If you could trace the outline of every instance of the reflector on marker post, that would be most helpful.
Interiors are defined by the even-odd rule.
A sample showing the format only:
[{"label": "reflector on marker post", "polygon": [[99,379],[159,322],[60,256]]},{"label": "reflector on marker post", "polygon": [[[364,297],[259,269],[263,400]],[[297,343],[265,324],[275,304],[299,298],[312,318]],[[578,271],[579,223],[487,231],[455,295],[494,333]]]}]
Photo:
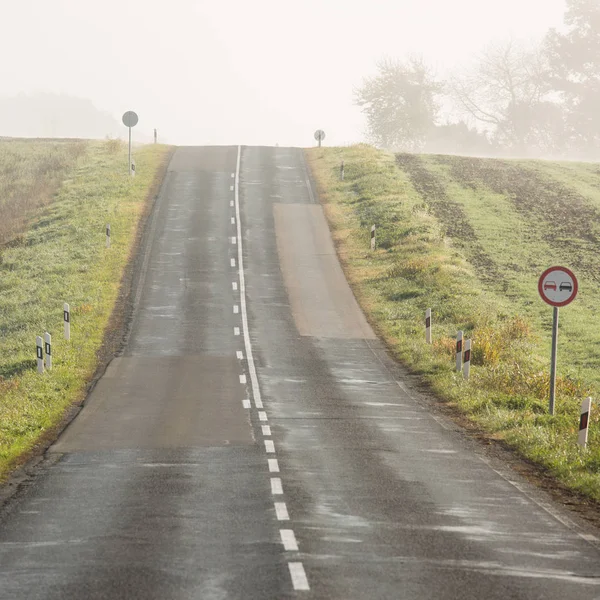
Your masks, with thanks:
[{"label": "reflector on marker post", "polygon": [[578,445],[584,448],[587,446],[588,433],[590,413],[591,411],[591,405],[592,399],[589,397],[582,402],[579,428],[578,441]]},{"label": "reflector on marker post", "polygon": [[111,244],[111,228],[110,224],[107,224],[106,227],[106,248],[110,248]]},{"label": "reflector on marker post", "polygon": [[45,342],[44,346],[45,356],[45,365],[47,370],[52,370],[52,349],[51,334],[45,331],[44,338]]},{"label": "reflector on marker post", "polygon": [[468,380],[470,375],[470,371],[471,349],[471,340],[465,340],[464,347],[464,354],[463,373],[464,380]]},{"label": "reflector on marker post", "polygon": [[432,344],[431,327],[431,310],[429,307],[426,311],[425,323],[426,329],[426,343],[430,344],[431,342]]},{"label": "reflector on marker post", "polygon": [[376,246],[376,227],[374,224],[371,229],[371,241],[370,239],[371,250],[374,251]]},{"label": "reflector on marker post", "polygon": [[44,362],[43,345],[43,341],[41,336],[36,336],[36,347],[37,365],[37,369],[38,373],[44,373]]},{"label": "reflector on marker post", "polygon": [[456,371],[460,373],[462,369],[463,355],[463,331],[458,331],[456,341]]},{"label": "reflector on marker post", "polygon": [[65,340],[70,341],[70,306],[68,303],[64,303],[63,309],[64,321],[64,334]]}]

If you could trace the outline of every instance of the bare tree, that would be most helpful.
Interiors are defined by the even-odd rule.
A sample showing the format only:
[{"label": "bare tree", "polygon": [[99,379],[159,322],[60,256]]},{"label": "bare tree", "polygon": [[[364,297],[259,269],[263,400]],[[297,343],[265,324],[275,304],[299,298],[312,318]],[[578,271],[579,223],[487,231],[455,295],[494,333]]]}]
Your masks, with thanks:
[{"label": "bare tree", "polygon": [[548,69],[542,52],[539,48],[527,49],[511,40],[504,43],[490,46],[481,56],[473,69],[461,76],[453,77],[450,88],[452,95],[465,113],[491,130],[496,140],[501,144],[519,153],[524,153],[529,149],[549,151],[555,146],[555,139],[561,128],[561,112],[550,96],[547,82]]}]

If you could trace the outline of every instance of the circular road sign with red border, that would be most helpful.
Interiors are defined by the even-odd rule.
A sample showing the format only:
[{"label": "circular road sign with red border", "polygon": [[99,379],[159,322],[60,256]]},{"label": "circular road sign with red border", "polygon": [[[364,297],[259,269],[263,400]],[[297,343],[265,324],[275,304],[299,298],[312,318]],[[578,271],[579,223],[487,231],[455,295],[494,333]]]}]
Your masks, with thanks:
[{"label": "circular road sign with red border", "polygon": [[566,306],[574,300],[578,291],[578,282],[576,277],[572,271],[565,267],[555,266],[548,269],[540,276],[538,284],[538,290],[541,297],[545,302],[553,306],[558,307]]}]

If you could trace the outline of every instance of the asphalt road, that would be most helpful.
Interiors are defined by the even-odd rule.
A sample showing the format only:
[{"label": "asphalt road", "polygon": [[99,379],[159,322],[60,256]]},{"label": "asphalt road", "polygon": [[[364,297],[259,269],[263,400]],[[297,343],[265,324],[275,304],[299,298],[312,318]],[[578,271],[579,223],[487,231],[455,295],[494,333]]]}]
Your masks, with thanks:
[{"label": "asphalt road", "polygon": [[450,423],[431,413],[426,402],[412,391],[403,370],[391,362],[357,306],[340,269],[323,216],[298,148],[178,148],[156,207],[144,255],[135,319],[125,352],[113,361],[79,415],[50,450],[40,472],[10,506],[0,525],[0,598],[284,599],[288,598],[359,599],[600,599],[600,546],[595,532],[582,528],[535,490],[492,461]]}]

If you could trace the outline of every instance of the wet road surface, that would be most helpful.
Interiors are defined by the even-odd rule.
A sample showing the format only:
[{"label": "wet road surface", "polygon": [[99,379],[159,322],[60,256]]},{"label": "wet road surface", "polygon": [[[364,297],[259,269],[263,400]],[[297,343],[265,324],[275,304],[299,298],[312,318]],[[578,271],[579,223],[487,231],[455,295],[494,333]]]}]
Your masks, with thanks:
[{"label": "wet road surface", "polygon": [[0,598],[181,598],[482,599],[600,599],[600,554],[596,532],[582,530],[512,474],[503,472],[448,422],[430,414],[425,403],[407,385],[402,370],[391,362],[358,308],[339,267],[322,212],[312,190],[301,151],[293,148],[178,148],[153,216],[136,316],[125,353],[114,359],[80,414],[52,448],[39,476],[32,480],[0,524]]}]

